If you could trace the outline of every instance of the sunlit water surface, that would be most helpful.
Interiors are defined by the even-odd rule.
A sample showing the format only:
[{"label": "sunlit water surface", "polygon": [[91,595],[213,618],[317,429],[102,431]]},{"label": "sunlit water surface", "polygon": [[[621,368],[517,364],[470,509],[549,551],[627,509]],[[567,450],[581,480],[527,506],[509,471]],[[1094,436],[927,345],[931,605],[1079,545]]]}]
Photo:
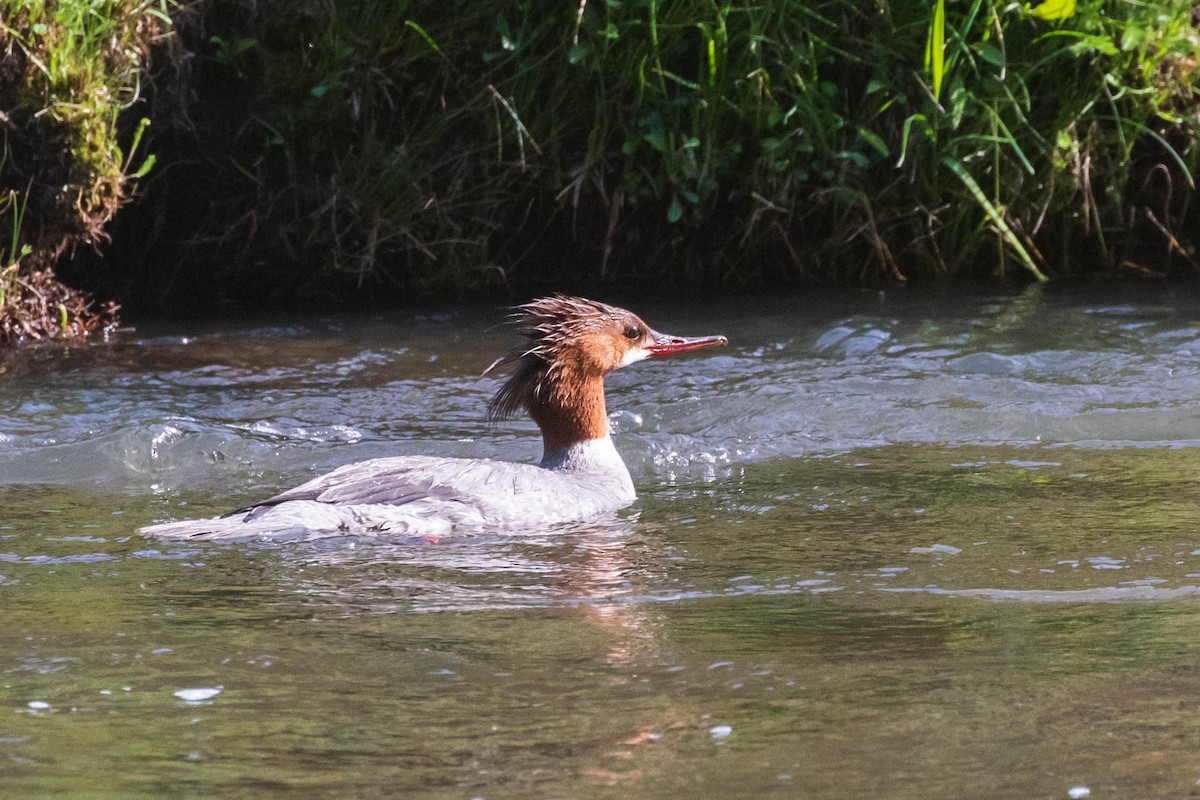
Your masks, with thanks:
[{"label": "sunlit water surface", "polygon": [[4,364],[0,380],[0,789],[2,797],[859,798],[1188,797],[1200,790],[1200,308],[1192,287],[1150,293],[843,296],[720,305],[636,306],[661,331],[729,334],[730,348],[625,369],[609,378],[611,422],[642,496],[630,510],[591,525],[423,541],[210,544],[148,540],[133,531],[151,521],[217,514],[349,461],[408,452],[536,460],[538,439],[525,421],[486,428],[481,411],[499,379],[477,375],[509,342],[494,311],[141,330],[79,350],[37,349]]}]

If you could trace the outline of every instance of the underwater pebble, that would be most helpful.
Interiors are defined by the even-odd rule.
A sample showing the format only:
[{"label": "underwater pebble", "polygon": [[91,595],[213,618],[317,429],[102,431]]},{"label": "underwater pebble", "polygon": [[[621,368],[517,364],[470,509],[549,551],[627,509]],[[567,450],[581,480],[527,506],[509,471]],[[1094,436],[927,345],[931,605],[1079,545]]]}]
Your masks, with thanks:
[{"label": "underwater pebble", "polygon": [[868,354],[877,350],[891,338],[888,332],[876,329],[867,329],[860,335],[848,337],[844,341],[840,342],[837,348],[842,355],[851,356]]},{"label": "underwater pebble", "polygon": [[1079,785],[1070,788],[1067,793],[1069,798],[1073,800],[1078,800],[1081,798],[1086,798],[1090,796],[1090,787]]},{"label": "underwater pebble", "polygon": [[951,368],[960,372],[991,375],[1011,375],[1020,371],[1021,365],[1017,359],[989,352],[979,352],[951,359],[948,364]]},{"label": "underwater pebble", "polygon": [[855,329],[847,326],[836,326],[820,336],[814,345],[814,349],[818,352],[824,351],[829,349],[836,345],[855,333]]},{"label": "underwater pebble", "polygon": [[190,704],[200,703],[217,696],[223,691],[223,686],[215,687],[201,687],[181,689],[175,692],[174,696]]},{"label": "underwater pebble", "polygon": [[728,725],[718,725],[711,727],[709,732],[712,737],[717,739],[729,737],[732,732],[732,727]]},{"label": "underwater pebble", "polygon": [[935,544],[928,547],[915,547],[910,549],[909,554],[926,554],[941,553],[954,555],[963,552],[960,548],[942,544]]}]

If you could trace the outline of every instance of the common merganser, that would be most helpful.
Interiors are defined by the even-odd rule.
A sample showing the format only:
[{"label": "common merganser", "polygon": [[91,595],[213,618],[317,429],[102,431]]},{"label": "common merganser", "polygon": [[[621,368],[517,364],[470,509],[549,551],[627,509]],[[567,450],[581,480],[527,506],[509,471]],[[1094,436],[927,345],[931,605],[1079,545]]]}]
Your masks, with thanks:
[{"label": "common merganser", "polygon": [[726,336],[680,337],[660,334],[628,310],[581,298],[555,294],[517,307],[514,316],[528,341],[492,363],[483,374],[507,363],[516,367],[488,405],[488,420],[502,420],[525,410],[542,431],[543,455],[539,465],[489,460],[423,456],[387,457],[349,464],[268,499],[216,518],[162,523],[140,529],[144,535],[209,539],[276,537],[316,538],[338,535],[396,534],[435,537],[457,530],[511,530],[587,519],[628,506],[636,497],[632,480],[610,437],[603,383],[606,373],[641,360],[727,344]]}]

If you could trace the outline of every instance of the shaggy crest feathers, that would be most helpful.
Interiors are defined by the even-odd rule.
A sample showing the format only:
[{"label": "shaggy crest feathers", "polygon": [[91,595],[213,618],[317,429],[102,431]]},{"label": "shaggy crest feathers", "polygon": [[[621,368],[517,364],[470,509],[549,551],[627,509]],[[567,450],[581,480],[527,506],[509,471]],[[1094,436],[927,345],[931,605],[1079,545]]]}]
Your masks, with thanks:
[{"label": "shaggy crest feathers", "polygon": [[591,330],[614,324],[626,325],[632,322],[644,325],[631,312],[589,299],[557,294],[552,296],[538,299],[516,307],[510,318],[529,341],[516,347],[496,360],[483,372],[484,376],[500,365],[517,364],[515,371],[489,402],[487,412],[488,421],[498,421],[512,417],[527,407],[530,397],[540,394],[555,363],[564,346]]}]

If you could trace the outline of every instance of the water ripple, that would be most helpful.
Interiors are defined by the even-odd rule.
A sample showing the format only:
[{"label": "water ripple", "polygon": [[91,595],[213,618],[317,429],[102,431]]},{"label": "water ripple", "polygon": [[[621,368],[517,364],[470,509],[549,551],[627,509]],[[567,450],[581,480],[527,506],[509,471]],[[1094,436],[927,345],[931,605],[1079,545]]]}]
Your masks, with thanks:
[{"label": "water ripple", "polygon": [[[1035,293],[1006,298],[973,298],[933,317],[920,297],[897,295],[880,300],[886,309],[840,317],[816,303],[808,308],[794,301],[718,317],[674,313],[667,323],[688,332],[717,326],[731,336],[731,349],[701,357],[644,363],[610,376],[609,403],[619,444],[637,480],[714,480],[729,466],[785,457],[813,457],[896,444],[1066,446],[1083,448],[1200,446],[1200,347],[1196,308],[1177,302],[1114,306]],[[0,469],[5,481],[114,486],[125,490],[239,484],[263,470],[301,475],[363,458],[412,452],[535,460],[539,446],[533,426],[523,420],[490,428],[483,421],[484,406],[500,379],[476,377],[491,353],[504,348],[481,322],[466,319],[455,332],[345,321],[323,327],[285,326],[197,338],[147,338],[89,350],[90,368],[37,362],[31,374],[0,375]]]}]

